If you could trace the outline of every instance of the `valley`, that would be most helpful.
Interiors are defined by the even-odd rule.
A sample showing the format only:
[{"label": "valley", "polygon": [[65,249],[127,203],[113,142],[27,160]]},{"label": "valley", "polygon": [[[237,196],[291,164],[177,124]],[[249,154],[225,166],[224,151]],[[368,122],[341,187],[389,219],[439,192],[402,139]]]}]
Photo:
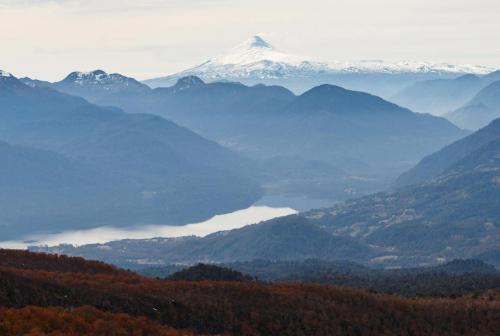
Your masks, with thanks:
[{"label": "valley", "polygon": [[297,1],[61,0],[0,1],[0,336],[499,336],[500,324],[500,70],[498,42],[500,2],[487,0],[481,2],[413,0]]}]

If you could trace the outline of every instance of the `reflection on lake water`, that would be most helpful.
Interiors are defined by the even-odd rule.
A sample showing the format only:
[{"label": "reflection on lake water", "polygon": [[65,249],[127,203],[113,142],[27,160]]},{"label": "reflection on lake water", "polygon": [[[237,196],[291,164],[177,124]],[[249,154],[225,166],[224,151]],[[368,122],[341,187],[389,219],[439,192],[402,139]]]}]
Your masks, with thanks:
[{"label": "reflection on lake water", "polygon": [[52,246],[60,244],[68,244],[79,245],[97,243],[104,243],[115,240],[126,239],[144,239],[158,237],[174,237],[194,235],[199,236],[204,236],[219,231],[234,229],[278,217],[297,213],[297,211],[290,207],[273,207],[262,205],[256,205],[245,209],[226,214],[217,215],[207,221],[180,226],[160,225],[147,225],[129,228],[109,227],[101,227],[92,229],[64,232],[53,234],[26,237],[23,241],[16,241],[0,242],[0,247],[7,248],[16,248],[23,249],[28,246],[39,245],[45,245]]}]

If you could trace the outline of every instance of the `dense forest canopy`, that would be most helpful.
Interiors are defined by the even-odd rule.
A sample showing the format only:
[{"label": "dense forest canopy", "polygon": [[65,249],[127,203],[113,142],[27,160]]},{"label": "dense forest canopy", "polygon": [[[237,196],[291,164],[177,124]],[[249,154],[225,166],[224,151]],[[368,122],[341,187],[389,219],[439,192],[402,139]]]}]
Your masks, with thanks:
[{"label": "dense forest canopy", "polygon": [[[107,269],[100,263],[77,259],[2,250],[0,259],[22,258],[21,268],[4,261],[0,265],[0,306],[8,308],[21,308],[31,306],[50,308],[45,313],[61,323],[76,319],[81,312],[74,307],[91,306],[99,311],[92,311],[90,319],[99,320],[103,314],[127,314],[133,317],[126,323],[141,326],[145,318],[155,322],[148,327],[155,328],[156,323],[174,328],[202,334],[247,335],[361,335],[375,334],[396,335],[478,335],[495,335],[500,327],[500,291],[490,291],[475,297],[467,296],[452,299],[415,298],[407,299],[393,295],[371,293],[364,290],[326,285],[300,284],[268,284],[252,282],[206,281],[174,281],[145,278],[130,272],[117,270],[111,267]],[[19,315],[10,318],[22,325],[26,310],[9,310],[9,314]],[[112,320],[125,318],[125,315],[113,315]],[[64,334],[64,330],[71,331],[62,325],[58,331]],[[54,259],[59,262],[56,270],[53,265]],[[175,335],[171,329],[165,329]]]}]

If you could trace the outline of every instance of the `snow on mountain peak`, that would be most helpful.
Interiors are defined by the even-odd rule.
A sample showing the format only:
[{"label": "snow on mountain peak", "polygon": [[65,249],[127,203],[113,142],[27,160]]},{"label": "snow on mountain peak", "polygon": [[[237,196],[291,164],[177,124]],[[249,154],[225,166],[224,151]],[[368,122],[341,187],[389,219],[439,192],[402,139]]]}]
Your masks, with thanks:
[{"label": "snow on mountain peak", "polygon": [[278,50],[259,36],[254,36],[233,48],[226,54],[212,59],[205,63],[217,65],[228,65],[243,66],[254,65],[261,63],[255,70],[258,70],[263,67],[270,67],[271,64],[279,64],[287,66],[300,66],[304,63],[314,63],[315,61],[304,57],[287,54]]},{"label": "snow on mountain peak", "polygon": [[135,80],[116,73],[109,74],[102,70],[95,70],[90,72],[73,72],[66,77],[62,82],[70,83],[77,85],[123,85],[127,86],[131,84],[141,85],[135,81]]},{"label": "snow on mountain peak", "polygon": [[268,80],[273,80],[306,78],[310,79],[319,78],[324,81],[325,76],[335,76],[339,74],[426,74],[430,75],[443,74],[463,74],[467,73],[480,74],[485,74],[495,70],[489,67],[470,65],[457,65],[445,63],[410,61],[388,62],[381,60],[337,61],[325,62],[301,56],[285,53],[272,45],[259,36],[253,36],[222,55],[212,58],[201,64],[181,72],[164,77],[152,79],[145,82],[154,87],[172,85],[177,79],[188,76],[196,76],[206,81],[220,81],[218,80],[261,82]]},{"label": "snow on mountain peak", "polygon": [[13,77],[13,75],[5,71],[1,70],[0,71],[0,77]]},{"label": "snow on mountain peak", "polygon": [[333,61],[328,63],[329,70],[334,73],[383,73],[387,74],[420,73],[448,73],[465,74],[469,73],[478,74],[486,74],[492,71],[493,69],[489,67],[474,65],[457,65],[446,63],[442,63],[419,61],[407,61],[389,62],[382,60],[362,60],[349,62]]},{"label": "snow on mountain peak", "polygon": [[101,70],[96,70],[94,71],[88,72],[84,72],[76,71],[69,74],[63,81],[66,82],[70,82],[78,84],[81,84],[91,82],[97,82],[108,74]]},{"label": "snow on mountain peak", "polygon": [[198,76],[206,80],[235,79],[255,78],[264,79],[270,79],[300,77],[313,77],[319,74],[358,73],[455,73],[473,73],[484,74],[490,72],[492,68],[469,65],[456,65],[444,63],[420,62],[411,61],[389,62],[381,60],[367,60],[343,62],[339,61],[323,62],[309,58],[285,53],[277,49],[259,36],[253,36],[230,50],[225,54],[211,59],[200,65],[173,76],[180,77],[191,75]]},{"label": "snow on mountain peak", "polygon": [[305,76],[307,72],[314,72],[328,69],[326,63],[317,62],[309,58],[287,54],[278,50],[259,36],[254,36],[231,49],[226,54],[213,58],[202,64],[196,67],[179,74],[180,77],[190,75],[197,75],[204,79],[215,80],[229,78],[246,78],[250,77],[265,78],[283,78],[289,75],[298,76]]}]

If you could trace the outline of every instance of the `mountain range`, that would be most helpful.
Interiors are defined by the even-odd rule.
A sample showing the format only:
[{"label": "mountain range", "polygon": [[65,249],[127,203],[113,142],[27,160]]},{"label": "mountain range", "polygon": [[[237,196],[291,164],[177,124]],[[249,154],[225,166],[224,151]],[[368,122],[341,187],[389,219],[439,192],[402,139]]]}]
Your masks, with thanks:
[{"label": "mountain range", "polygon": [[396,103],[409,108],[415,111],[431,113],[435,115],[444,115],[461,107],[474,97],[480,90],[492,83],[500,79],[500,71],[495,71],[485,75],[471,74],[462,75],[455,78],[438,79],[419,81],[402,90],[389,99]]},{"label": "mountain range", "polygon": [[104,103],[112,96],[117,95],[120,97],[125,97],[129,94],[134,96],[143,93],[148,93],[150,88],[132,78],[124,76],[120,74],[109,74],[101,70],[96,70],[91,72],[73,72],[69,74],[62,80],[54,83],[42,80],[38,80],[27,77],[20,78],[19,80],[30,87],[49,87],[60,92],[83,97],[89,101],[96,104]]},{"label": "mountain range", "polygon": [[262,83],[270,85],[277,85],[284,86],[297,93],[301,93],[315,86],[327,83],[342,86],[350,89],[364,91],[385,97],[389,97],[411,84],[419,80],[453,77],[457,74],[477,73],[482,74],[493,71],[491,68],[480,66],[464,66],[442,63],[406,61],[396,62],[387,62],[380,60],[366,60],[355,62],[332,61],[328,62],[319,61],[312,58],[288,54],[277,49],[260,36],[253,36],[220,56],[214,57],[195,67],[170,75],[143,81],[151,87],[166,87],[174,85],[178,79],[188,76],[196,76],[208,82],[217,81],[235,81],[250,85]]},{"label": "mountain range", "polygon": [[[399,189],[352,199],[327,208],[317,209],[235,230],[213,234],[203,238],[193,237],[169,239],[131,240],[76,247],[65,245],[39,250],[95,258],[127,267],[179,263],[249,261],[253,259],[282,260],[303,260],[309,258],[318,258],[326,260],[348,259],[379,267],[397,267],[415,265],[430,265],[458,258],[488,258],[488,262],[499,265],[500,213],[497,202],[500,195],[500,132],[498,128],[499,119],[488,126],[462,140],[456,142],[427,158],[405,177],[407,184],[411,173],[420,178],[405,186],[402,182]],[[431,168],[418,173],[421,167]],[[131,251],[124,254],[119,252],[124,250]]]},{"label": "mountain range", "polygon": [[319,226],[335,235],[342,236],[357,237],[359,241],[386,249],[386,255],[374,260],[390,264],[429,262],[459,257],[475,257],[498,250],[500,235],[500,214],[497,204],[500,191],[500,144],[498,127],[500,120],[495,120],[493,123],[468,137],[453,144],[425,159],[414,169],[399,181],[409,183],[411,176],[417,176],[411,182],[422,181],[391,192],[380,193],[342,203],[330,209],[323,209],[309,212],[303,216],[316,222]]},{"label": "mountain range", "polygon": [[[339,199],[382,188],[388,185],[388,181],[417,162],[424,156],[467,134],[444,119],[422,114],[417,114],[370,94],[345,89],[332,85],[318,86],[298,96],[283,87],[262,85],[248,86],[238,83],[206,83],[198,77],[190,76],[179,79],[175,85],[165,88],[149,89],[133,79],[116,74],[110,75],[99,70],[89,73],[72,73],[63,80],[52,84],[51,88],[63,92],[81,96],[97,104],[118,107],[129,113],[153,113],[169,119],[252,159],[257,166],[253,169],[259,172],[261,181],[270,189],[282,193],[299,193],[322,198]],[[24,79],[28,85],[37,85],[35,81]],[[115,84],[110,84],[113,78],[117,79]]]},{"label": "mountain range", "polygon": [[[29,234],[104,225],[126,225],[152,223],[180,224],[205,219],[218,213],[236,210],[250,205],[261,196],[260,187],[249,174],[244,173],[245,160],[238,155],[192,132],[158,116],[143,114],[127,114],[117,108],[93,105],[82,98],[68,95],[46,87],[28,86],[4,71],[0,81],[0,137],[2,154],[8,164],[2,167],[1,209],[1,231],[3,240]],[[195,199],[196,211],[192,211]]]},{"label": "mountain range", "polygon": [[500,72],[498,70],[485,75],[474,75],[470,74],[451,79],[441,79],[421,81],[414,84],[390,98],[392,101],[417,111],[423,111],[438,115],[445,117],[461,128],[472,130],[477,130],[485,126],[495,119],[500,117],[500,104],[498,100],[500,84]]},{"label": "mountain range", "polygon": [[[201,238],[191,237],[127,241],[79,247],[60,246],[48,250],[60,253],[79,254],[116,263],[140,264],[248,261],[261,258],[281,260],[327,259],[348,259],[379,266],[403,266],[413,264],[431,264],[446,260],[494,253],[499,238],[495,203],[497,188],[498,121],[459,141],[451,143],[467,134],[443,118],[413,112],[374,95],[327,84],[314,87],[299,96],[280,86],[247,86],[240,83],[207,83],[195,76],[180,78],[173,87],[151,89],[135,80],[116,74],[95,71],[90,73],[72,73],[60,82],[53,83],[24,79],[24,83],[9,75],[1,77],[0,103],[3,107],[0,130],[6,151],[15,152],[30,147],[39,152],[28,155],[56,155],[58,159],[39,161],[69,167],[77,163],[84,178],[94,170],[96,187],[104,200],[97,205],[76,199],[75,204],[88,205],[87,218],[73,217],[72,206],[65,206],[70,215],[49,223],[55,212],[27,211],[5,207],[4,231],[14,236],[14,228],[22,230],[36,218],[41,228],[62,228],[69,220],[74,228],[118,221],[124,225],[141,222],[176,221],[209,216],[217,211],[248,206],[262,194],[259,186],[264,186],[266,193],[312,195],[324,195],[330,199],[344,199],[388,186],[390,180],[425,156],[445,146],[399,178],[395,190],[352,199],[329,208],[315,210]],[[112,188],[119,188],[122,199],[109,197],[105,183],[99,183],[99,176],[112,175]],[[218,143],[208,140],[162,117],[168,118]],[[34,204],[44,204],[36,198]],[[239,153],[223,148],[221,144]]]}]

